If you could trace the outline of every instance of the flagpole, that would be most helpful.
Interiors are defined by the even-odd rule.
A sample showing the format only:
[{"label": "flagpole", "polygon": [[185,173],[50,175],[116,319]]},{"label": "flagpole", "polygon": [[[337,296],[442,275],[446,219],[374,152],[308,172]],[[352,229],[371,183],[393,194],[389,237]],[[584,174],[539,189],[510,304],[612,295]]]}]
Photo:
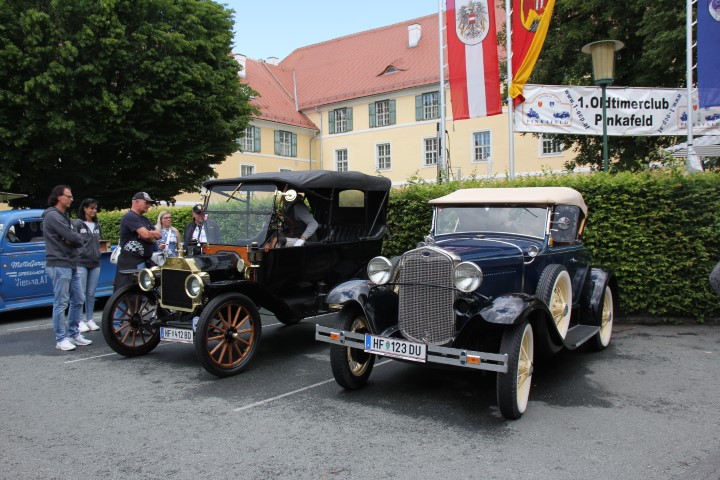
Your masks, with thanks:
[{"label": "flagpole", "polygon": [[444,145],[445,141],[445,109],[444,64],[443,20],[443,0],[438,0],[438,32],[440,73],[439,71],[440,85],[439,91],[440,93],[440,125],[438,135],[439,160],[441,172],[445,175],[446,181],[449,181],[449,175],[446,158],[446,149]]},{"label": "flagpole", "polygon": [[692,71],[693,66],[692,59],[693,36],[692,31],[693,24],[692,7],[693,0],[686,0],[686,72],[687,104],[687,114],[688,118],[687,125],[687,140],[686,144],[687,148],[686,165],[687,170],[691,172],[702,171],[702,167],[699,162],[693,144],[693,125],[694,117],[692,95],[693,76]]},{"label": "flagpole", "polygon": [[506,22],[506,46],[507,92],[508,126],[509,138],[508,142],[509,154],[509,177],[513,179],[515,175],[514,154],[514,102],[510,95],[510,88],[512,81],[512,47],[511,38],[512,34],[511,23],[511,0],[505,0]]}]

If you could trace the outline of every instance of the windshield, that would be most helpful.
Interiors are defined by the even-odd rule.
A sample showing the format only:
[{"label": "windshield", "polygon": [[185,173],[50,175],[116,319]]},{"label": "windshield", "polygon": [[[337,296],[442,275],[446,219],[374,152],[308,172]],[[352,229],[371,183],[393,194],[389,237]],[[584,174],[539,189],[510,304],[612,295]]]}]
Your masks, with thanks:
[{"label": "windshield", "polygon": [[237,188],[237,185],[215,185],[210,192],[207,208],[207,218],[217,222],[220,232],[220,239],[219,244],[228,245],[248,245],[256,241],[260,245],[265,242],[273,211],[276,188],[274,184],[249,184]]},{"label": "windshield", "polygon": [[541,238],[545,237],[547,221],[547,208],[529,207],[506,207],[484,206],[472,206],[470,207],[437,207],[435,211],[435,235],[439,235],[455,233],[485,232],[518,234]]}]

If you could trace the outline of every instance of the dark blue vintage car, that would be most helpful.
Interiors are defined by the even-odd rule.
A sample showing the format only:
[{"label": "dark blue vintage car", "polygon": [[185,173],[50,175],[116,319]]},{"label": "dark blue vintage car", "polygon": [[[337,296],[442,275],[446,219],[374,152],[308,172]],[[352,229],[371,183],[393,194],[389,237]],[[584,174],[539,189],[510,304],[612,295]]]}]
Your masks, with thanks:
[{"label": "dark blue vintage car", "polygon": [[[0,273],[0,312],[4,312],[24,308],[51,306],[53,302],[52,284],[45,272],[45,244],[42,231],[42,209],[0,211],[0,265],[2,269]],[[115,266],[109,262],[110,253],[102,253],[101,273],[95,297],[106,297],[112,295]]]},{"label": "dark blue vintage car", "polygon": [[328,294],[327,302],[340,310],[336,328],[316,326],[316,339],[333,344],[330,354],[332,371],[338,384],[347,389],[358,389],[366,383],[377,355],[419,364],[434,364],[497,372],[497,402],[502,415],[510,419],[518,419],[527,408],[535,359],[566,349],[572,350],[587,342],[597,349],[603,349],[609,344],[618,297],[616,279],[607,269],[592,266],[589,251],[580,243],[588,210],[579,192],[569,188],[526,188],[464,189],[431,201],[435,211],[430,234],[420,246],[392,259],[377,256],[368,263],[368,280],[355,280],[341,284]]}]

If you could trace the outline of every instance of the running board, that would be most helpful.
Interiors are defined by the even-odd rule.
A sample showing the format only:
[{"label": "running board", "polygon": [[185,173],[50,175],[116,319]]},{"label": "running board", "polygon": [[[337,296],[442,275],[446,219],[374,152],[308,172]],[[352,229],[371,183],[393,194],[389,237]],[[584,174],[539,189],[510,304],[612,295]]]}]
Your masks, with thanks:
[{"label": "running board", "polygon": [[567,334],[564,341],[565,347],[571,350],[576,349],[587,341],[600,331],[600,326],[576,325],[568,330]]}]

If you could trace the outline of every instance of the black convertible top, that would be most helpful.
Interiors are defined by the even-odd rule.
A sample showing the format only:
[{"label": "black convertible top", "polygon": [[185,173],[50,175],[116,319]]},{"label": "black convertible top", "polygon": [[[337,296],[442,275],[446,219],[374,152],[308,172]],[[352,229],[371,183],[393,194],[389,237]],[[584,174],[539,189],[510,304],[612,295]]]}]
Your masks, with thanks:
[{"label": "black convertible top", "polygon": [[330,189],[334,188],[345,189],[355,189],[365,191],[388,191],[391,186],[391,182],[388,178],[368,175],[358,172],[340,172],[324,170],[307,170],[303,171],[275,172],[258,173],[242,177],[227,179],[212,179],[203,183],[204,187],[209,189],[217,185],[260,183],[274,183],[281,189],[285,184],[290,188],[303,191],[315,189]]}]

